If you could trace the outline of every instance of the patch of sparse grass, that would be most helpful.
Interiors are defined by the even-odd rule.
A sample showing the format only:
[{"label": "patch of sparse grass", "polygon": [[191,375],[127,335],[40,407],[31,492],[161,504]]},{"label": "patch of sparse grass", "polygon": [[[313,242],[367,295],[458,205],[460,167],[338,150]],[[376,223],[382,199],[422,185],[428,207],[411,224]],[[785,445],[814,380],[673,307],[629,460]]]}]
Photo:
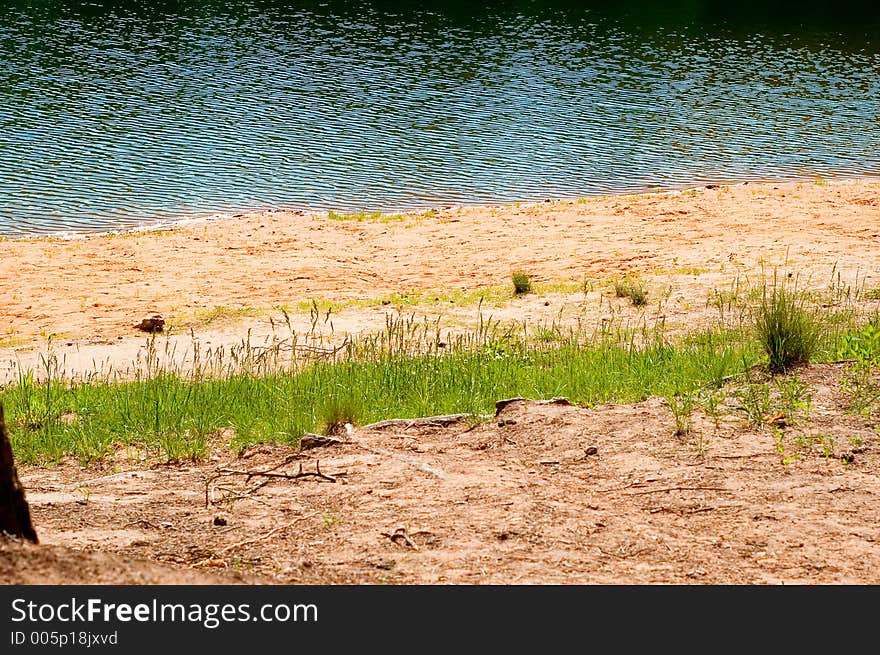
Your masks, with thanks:
[{"label": "patch of sparse grass", "polygon": [[512,274],[512,281],[515,294],[519,295],[528,293],[532,291],[532,286],[530,276],[522,270],[516,271]]},{"label": "patch of sparse grass", "polygon": [[[347,309],[353,309],[379,306],[441,308],[447,306],[463,307],[490,306],[502,306],[514,299],[517,294],[510,286],[494,285],[479,288],[450,290],[407,290],[370,298],[346,299],[338,299],[334,300],[321,298],[298,302],[294,307],[299,312],[312,312],[316,306],[322,315],[328,311],[338,314]],[[564,294],[579,294],[585,292],[584,283],[569,281],[553,281],[555,282],[532,283],[532,293],[539,294],[559,293]]]},{"label": "patch of sparse grass", "polygon": [[[406,214],[398,213],[390,214],[377,211],[369,212],[364,211],[347,213],[340,213],[330,210],[327,215],[328,219],[339,221],[351,221],[362,222],[364,221],[385,223],[401,221],[407,218],[412,218],[416,216],[415,214]],[[422,215],[432,215],[436,212],[429,214],[427,212]]]},{"label": "patch of sparse grass", "polygon": [[28,343],[30,340],[22,337],[17,337],[13,335],[8,337],[0,338],[0,348],[13,348],[20,345]]},{"label": "patch of sparse grass", "polygon": [[708,388],[701,391],[698,395],[697,400],[704,412],[712,418],[716,432],[720,429],[720,420],[723,413],[723,408],[726,397],[724,390],[720,388]]},{"label": "patch of sparse grass", "polygon": [[864,291],[864,298],[867,300],[880,300],[880,287]]},{"label": "patch of sparse grass", "polygon": [[682,393],[674,393],[666,396],[666,402],[673,415],[675,426],[674,435],[680,437],[686,437],[690,435],[692,431],[692,415],[694,408],[694,403],[695,395],[691,392],[686,392]]},{"label": "patch of sparse grass", "polygon": [[561,340],[563,338],[561,332],[556,327],[544,327],[535,331],[533,339],[542,342],[553,342]]},{"label": "patch of sparse grass", "polygon": [[771,415],[772,409],[770,387],[769,383],[763,382],[748,382],[739,389],[735,394],[741,404],[741,409],[745,412],[747,420],[754,426],[767,426],[766,418]]},{"label": "patch of sparse grass", "polygon": [[707,272],[707,269],[695,266],[683,266],[681,267],[675,268],[668,271],[668,274],[673,275],[679,275],[698,276],[703,274]]},{"label": "patch of sparse grass", "polygon": [[16,456],[24,463],[51,464],[70,454],[86,462],[102,458],[118,445],[135,448],[152,459],[171,460],[205,457],[208,444],[220,433],[228,434],[234,449],[268,440],[296,444],[303,432],[334,431],[346,422],[363,424],[388,418],[452,413],[489,414],[497,399],[520,395],[535,398],[566,396],[575,403],[630,402],[710,385],[756,361],[756,352],[747,344],[720,333],[671,344],[657,340],[641,345],[608,337],[570,332],[553,341],[525,341],[487,321],[471,333],[441,337],[431,324],[390,322],[387,331],[356,340],[331,358],[317,353],[283,366],[264,352],[239,352],[234,359],[249,362],[246,373],[231,371],[217,378],[156,369],[137,379],[121,382],[102,379],[73,383],[61,374],[42,381],[27,375],[0,391]]},{"label": "patch of sparse grass", "polygon": [[214,324],[224,322],[233,322],[246,318],[259,317],[264,315],[265,311],[257,308],[249,307],[235,307],[222,305],[218,305],[209,309],[198,311],[188,315],[180,316],[169,322],[175,325],[188,328],[195,327],[203,327]]},{"label": "patch of sparse grass", "polygon": [[839,357],[852,361],[847,367],[842,382],[842,388],[848,397],[849,411],[857,414],[870,415],[880,403],[880,381],[877,377],[877,372],[880,367],[880,319],[874,319],[861,329],[845,336],[839,351]]},{"label": "patch of sparse grass", "polygon": [[784,416],[788,424],[795,423],[802,414],[810,413],[812,406],[812,392],[809,386],[804,383],[796,376],[792,376],[786,379],[778,378],[774,381],[779,398],[781,412]]},{"label": "patch of sparse grass", "polygon": [[634,306],[643,306],[647,304],[648,292],[646,284],[639,278],[635,276],[627,276],[613,280],[613,284],[616,298],[629,298]]}]

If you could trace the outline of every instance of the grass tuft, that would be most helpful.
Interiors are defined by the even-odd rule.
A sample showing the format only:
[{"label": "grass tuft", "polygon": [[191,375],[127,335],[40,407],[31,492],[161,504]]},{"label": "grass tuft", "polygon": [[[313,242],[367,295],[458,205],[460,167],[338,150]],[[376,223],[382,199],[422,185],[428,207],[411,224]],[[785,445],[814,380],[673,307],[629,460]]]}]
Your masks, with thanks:
[{"label": "grass tuft", "polygon": [[755,310],[754,327],[757,338],[768,358],[768,367],[771,373],[782,373],[794,366],[808,363],[817,352],[822,334],[822,326],[816,313],[808,304],[806,295],[797,289],[797,280],[787,277],[780,280],[774,275],[772,286],[764,286],[760,302]]},{"label": "grass tuft", "polygon": [[647,304],[648,294],[647,286],[639,278],[631,276],[624,276],[626,277],[614,280],[614,288],[616,297],[621,298],[629,298],[634,306],[643,306]]},{"label": "grass tuft", "polygon": [[515,271],[512,276],[512,281],[515,294],[519,295],[529,293],[532,289],[531,281],[529,275],[523,271]]}]

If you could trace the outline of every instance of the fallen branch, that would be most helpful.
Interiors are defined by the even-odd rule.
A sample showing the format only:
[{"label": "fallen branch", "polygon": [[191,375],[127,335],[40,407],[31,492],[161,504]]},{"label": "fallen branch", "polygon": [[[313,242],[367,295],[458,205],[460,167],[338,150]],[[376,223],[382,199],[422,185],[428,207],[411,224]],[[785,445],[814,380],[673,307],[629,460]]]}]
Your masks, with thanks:
[{"label": "fallen branch", "polygon": [[381,430],[397,428],[408,429],[415,427],[419,428],[428,427],[446,427],[470,419],[488,420],[493,416],[463,413],[456,414],[442,415],[405,419],[398,418],[385,420],[362,426],[358,429],[367,430]]},{"label": "fallen branch", "polygon": [[275,472],[275,468],[262,471],[252,471],[223,468],[218,469],[219,473],[238,475],[246,475],[249,482],[252,477],[261,477],[294,480],[307,477],[316,477],[335,483],[337,478],[320,472],[319,460],[316,460],[316,472],[304,472],[302,468],[302,462],[300,462],[299,471],[294,474]]},{"label": "fallen branch", "polygon": [[668,487],[634,492],[627,495],[633,496],[638,495],[642,495],[672,491],[733,491],[729,489],[721,487],[700,487],[678,486],[673,487]]},{"label": "fallen branch", "polygon": [[254,544],[267,539],[301,521],[317,516],[319,512],[314,512],[310,514],[301,516],[281,526],[279,526],[258,537],[227,546],[218,552],[224,554],[241,547]]}]

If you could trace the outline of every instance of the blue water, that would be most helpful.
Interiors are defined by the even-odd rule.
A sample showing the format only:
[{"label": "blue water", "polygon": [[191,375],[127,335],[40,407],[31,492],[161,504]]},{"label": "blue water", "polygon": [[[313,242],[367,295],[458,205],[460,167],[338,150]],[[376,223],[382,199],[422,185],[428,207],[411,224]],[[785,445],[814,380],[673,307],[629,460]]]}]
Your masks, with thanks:
[{"label": "blue water", "polygon": [[403,10],[390,3],[360,1],[314,2],[24,2],[0,2],[0,235],[111,229],[210,213],[286,207],[344,210],[391,210],[462,202],[523,200],[693,184],[708,181],[880,173],[880,18],[864,11],[844,16],[819,2],[806,14],[802,4],[748,3],[735,13],[718,13],[709,2],[669,2],[661,10],[648,3],[506,2],[490,8],[457,3],[415,3]]}]

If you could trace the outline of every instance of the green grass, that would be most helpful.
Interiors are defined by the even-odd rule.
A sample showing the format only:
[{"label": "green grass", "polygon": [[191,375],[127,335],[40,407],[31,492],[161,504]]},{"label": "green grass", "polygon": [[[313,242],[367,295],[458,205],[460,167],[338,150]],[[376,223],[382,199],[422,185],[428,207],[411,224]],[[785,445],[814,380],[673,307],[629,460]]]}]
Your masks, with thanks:
[{"label": "green grass", "polygon": [[[401,307],[431,307],[436,308],[446,306],[466,307],[487,306],[503,306],[516,298],[515,289],[508,285],[494,285],[474,289],[442,290],[416,290],[393,293],[371,298],[331,300],[324,298],[298,302],[294,307],[299,312],[310,312],[316,309],[319,313],[324,314],[329,310],[337,314],[347,309],[382,306]],[[569,294],[584,293],[584,282],[557,281],[542,283],[531,282],[532,292],[539,295],[552,293]]]},{"label": "green grass", "polygon": [[[408,217],[412,218],[416,216],[415,214],[407,215],[399,213],[393,214],[388,214],[381,212],[368,212],[338,213],[334,211],[328,211],[328,218],[332,220],[343,221],[355,221],[360,222],[364,221],[385,223],[392,222],[401,221]],[[435,213],[430,211],[423,213],[423,216],[429,216]]]},{"label": "green grass", "polygon": [[644,282],[637,277],[633,276],[626,276],[623,278],[615,279],[613,282],[615,296],[619,298],[629,298],[634,306],[643,306],[647,304],[648,292],[647,287]]},{"label": "green grass", "polygon": [[514,289],[514,293],[517,295],[528,293],[532,291],[532,284],[529,275],[523,271],[517,271],[512,274],[512,282]]},{"label": "green grass", "polygon": [[823,329],[816,311],[808,305],[807,296],[798,290],[796,280],[790,281],[786,278],[775,278],[772,285],[764,286],[761,300],[756,309],[754,322],[758,339],[768,357],[768,367],[772,373],[781,373],[794,366],[810,362],[818,350]]},{"label": "green grass", "polygon": [[0,348],[13,348],[20,345],[24,344],[29,343],[29,339],[22,337],[18,337],[14,336],[9,336],[0,338]]},{"label": "green grass", "polygon": [[86,463],[104,457],[120,444],[133,445],[165,461],[205,457],[211,439],[222,430],[232,429],[235,448],[258,442],[277,441],[295,444],[304,432],[334,430],[343,422],[362,424],[391,417],[411,417],[447,413],[489,413],[497,399],[519,395],[535,398],[565,396],[578,403],[627,402],[706,385],[718,385],[725,376],[735,373],[758,360],[755,350],[723,333],[704,333],[673,346],[659,342],[643,347],[607,340],[590,344],[577,344],[570,335],[557,342],[528,344],[487,331],[426,354],[411,355],[407,348],[389,347],[397,336],[352,347],[337,361],[312,361],[295,370],[264,375],[232,375],[226,378],[193,380],[174,373],[158,372],[149,379],[117,383],[69,384],[56,378],[45,383],[26,375],[0,393],[0,400],[5,404],[15,456],[25,463],[50,464],[69,454]]},{"label": "green grass", "polygon": [[175,325],[187,327],[206,326],[220,322],[232,322],[240,320],[243,318],[264,316],[265,311],[257,308],[249,307],[234,307],[222,305],[218,305],[208,309],[196,312],[190,315],[183,315],[175,318],[173,322]]},{"label": "green grass", "polygon": [[[793,351],[797,361],[832,359],[857,354],[874,368],[880,347],[878,322],[827,325],[824,331],[813,333],[818,323],[801,326],[806,300],[791,287],[775,285],[762,293],[754,314],[755,324],[733,329],[714,328],[668,342],[660,332],[601,329],[594,332],[554,325],[518,330],[484,319],[471,332],[441,335],[439,322],[387,317],[386,330],[349,341],[344,349],[332,354],[318,347],[296,351],[296,341],[287,341],[274,349],[244,341],[236,350],[203,352],[197,366],[187,370],[163,370],[151,365],[136,380],[120,381],[94,376],[87,382],[72,382],[47,358],[40,381],[34,374],[22,372],[14,383],[0,389],[15,455],[22,462],[47,466],[70,455],[85,463],[101,459],[126,446],[154,460],[204,459],[212,442],[222,434],[236,450],[265,440],[296,444],[304,432],[337,432],[346,422],[357,425],[385,419],[452,413],[491,414],[498,399],[515,396],[546,398],[562,395],[579,404],[639,401],[653,395],[673,400],[680,419],[675,428],[685,435],[690,428],[687,416],[697,400],[759,364],[774,372]],[[750,384],[738,394],[753,421],[764,420],[771,398],[769,384]],[[793,407],[809,407],[809,396],[794,382],[773,392]],[[790,348],[793,333],[803,339],[809,331],[809,353]]]}]

